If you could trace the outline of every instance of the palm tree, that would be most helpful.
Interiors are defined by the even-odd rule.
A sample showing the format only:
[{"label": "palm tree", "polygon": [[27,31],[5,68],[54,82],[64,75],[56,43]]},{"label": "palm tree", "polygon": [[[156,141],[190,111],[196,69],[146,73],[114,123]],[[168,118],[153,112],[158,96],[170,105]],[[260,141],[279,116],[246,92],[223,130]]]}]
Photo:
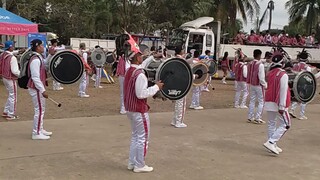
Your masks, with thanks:
[{"label": "palm tree", "polygon": [[263,23],[268,17],[268,10],[269,12],[269,24],[268,29],[270,32],[272,20],[272,12],[274,9],[274,4],[273,0],[270,0],[267,7],[264,12],[261,18],[258,23],[259,23],[258,26],[259,31],[260,29],[260,28]]},{"label": "palm tree", "polygon": [[306,31],[309,33],[311,33],[312,29],[317,25],[318,21],[318,17],[320,13],[320,0],[288,0],[290,1],[286,2],[286,7],[290,16],[290,21],[297,22],[301,21],[306,14]]}]

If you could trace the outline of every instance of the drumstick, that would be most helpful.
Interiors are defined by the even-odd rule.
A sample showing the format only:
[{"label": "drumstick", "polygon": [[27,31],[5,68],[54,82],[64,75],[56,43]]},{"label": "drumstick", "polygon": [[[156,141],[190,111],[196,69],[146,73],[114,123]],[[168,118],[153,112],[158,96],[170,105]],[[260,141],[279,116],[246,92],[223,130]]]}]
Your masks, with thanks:
[{"label": "drumstick", "polygon": [[47,98],[52,101],[54,103],[59,107],[61,107],[61,103],[56,102],[56,101],[49,97]]}]

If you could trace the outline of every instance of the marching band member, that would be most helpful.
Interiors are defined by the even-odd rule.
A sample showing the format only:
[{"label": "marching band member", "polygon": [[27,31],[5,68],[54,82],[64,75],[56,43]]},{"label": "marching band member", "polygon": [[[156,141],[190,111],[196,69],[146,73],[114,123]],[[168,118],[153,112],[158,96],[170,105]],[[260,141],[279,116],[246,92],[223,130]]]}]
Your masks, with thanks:
[{"label": "marching band member", "polygon": [[127,111],[127,117],[130,119],[131,123],[132,134],[131,141],[129,158],[128,169],[133,171],[137,173],[144,172],[149,172],[153,171],[153,168],[146,165],[145,162],[145,157],[147,153],[150,131],[150,122],[148,113],[149,107],[147,103],[147,98],[151,97],[157,93],[163,87],[163,83],[157,82],[153,87],[148,87],[148,80],[143,71],[139,65],[142,64],[142,54],[140,51],[132,54],[134,56],[129,58],[131,62],[131,67],[128,69],[124,79],[124,104]]},{"label": "marching band member", "polygon": [[[205,109],[201,106],[200,105],[201,88],[203,86],[194,86],[193,88],[192,101],[190,107],[190,109],[200,110]],[[199,51],[195,51],[194,54],[193,60],[192,64],[196,64],[196,63],[200,62],[199,55],[200,57],[200,53]]]},{"label": "marching band member", "polygon": [[[267,84],[265,80],[265,75],[264,66],[261,61],[261,54],[262,54],[261,50],[257,49],[253,52],[254,56],[254,60],[248,65],[248,73],[247,82],[250,86],[250,100],[248,116],[248,122],[253,122],[256,124],[262,124],[266,122],[261,119],[262,115],[263,108],[264,102],[264,89],[268,88],[267,87]],[[256,100],[257,98],[258,102],[258,108],[255,116],[254,112]]]},{"label": "marching band member", "polygon": [[[264,143],[264,147],[273,153],[278,154],[282,152],[282,149],[277,146],[277,143],[289,128],[291,124],[288,109],[290,105],[291,96],[290,93],[290,89],[288,86],[288,76],[285,70],[282,69],[284,65],[283,62],[283,58],[282,54],[275,54],[272,59],[272,65],[270,66],[270,70],[267,75],[268,79],[268,88],[266,91],[265,105],[265,109],[268,115],[268,139],[266,143]],[[278,123],[278,117],[280,122],[278,127],[276,126]]]},{"label": "marching band member", "polygon": [[124,97],[123,93],[124,79],[126,71],[130,68],[130,62],[125,59],[124,55],[121,55],[119,58],[119,60],[116,71],[116,75],[118,76],[120,88],[120,114],[126,114],[126,110],[124,104]]},{"label": "marching band member", "polygon": [[[246,105],[248,93],[247,82],[246,84],[247,74],[247,66],[244,62],[244,58],[240,58],[238,62],[235,66],[235,75],[236,87],[235,104],[235,108],[240,108],[244,109],[248,108]],[[240,107],[239,104],[241,93],[243,93],[242,101]]]},{"label": "marching band member", "polygon": [[[295,64],[293,67],[293,71],[297,72],[306,71],[310,72],[312,71],[309,65],[306,64],[307,59],[304,59],[300,57],[300,55],[298,56],[299,60],[299,63]],[[306,107],[306,103],[299,103],[300,105],[300,113],[298,119],[301,120],[305,120],[309,119],[305,116]],[[296,116],[294,112],[298,105],[298,102],[293,102],[289,112],[292,117],[295,118],[296,118]]]},{"label": "marching band member", "polygon": [[[173,120],[172,119],[171,125],[176,127],[177,128],[184,128],[188,126],[183,122],[186,109],[186,97],[184,97],[180,99],[175,101],[175,108]],[[181,46],[180,48],[179,46],[175,48],[176,57],[181,58],[183,58],[184,51]]]},{"label": "marching band member", "polygon": [[[83,97],[81,98],[86,98],[90,97],[87,93],[86,95],[86,90],[89,84],[89,76],[85,70],[83,73],[79,87],[79,91],[78,96]],[[82,57],[85,63],[87,63],[88,53],[85,51],[86,49],[85,43],[80,43],[80,48],[79,53],[80,57]]]},{"label": "marching band member", "polygon": [[[104,67],[95,65],[96,69],[95,83],[94,86],[96,88],[104,88],[100,85],[101,83],[101,72],[103,68]],[[97,49],[98,48],[103,49],[98,45],[94,47]]]},{"label": "marching band member", "polygon": [[[209,92],[210,91],[208,87],[209,87],[209,83],[210,85],[212,81],[212,74],[210,74],[209,77],[208,82],[207,80],[207,84],[206,82],[202,87],[201,85],[201,91]],[[210,60],[210,50],[206,50],[205,53],[204,61],[205,60]]]},{"label": "marching band member", "polygon": [[[61,50],[65,50],[65,46],[58,47],[58,40],[56,39],[52,39],[51,42],[51,46],[50,46],[48,51],[49,53],[48,57],[47,58],[48,63],[51,63],[49,62],[54,54],[56,54],[56,52]],[[58,82],[54,80],[53,81],[53,90],[58,90],[56,91],[63,90],[64,88],[60,86],[62,85]]]},{"label": "marching band member", "polygon": [[14,43],[12,41],[9,41],[5,42],[5,52],[3,52],[0,56],[1,69],[0,70],[3,82],[9,94],[7,101],[5,105],[4,110],[2,116],[9,120],[19,119],[19,118],[16,114],[17,94],[17,81],[18,77],[20,74],[20,72],[18,64],[17,59],[13,54],[14,47]]},{"label": "marching band member", "polygon": [[262,59],[262,63],[264,64],[265,74],[267,74],[267,71],[268,73],[270,67],[272,63],[272,53],[271,52],[267,52],[265,53],[265,57],[266,58]]},{"label": "marching band member", "polygon": [[41,54],[44,52],[44,47],[41,40],[37,39],[36,39],[31,42],[31,50],[37,54],[33,55],[30,60],[29,71],[31,75],[30,80],[29,78],[28,86],[29,94],[31,95],[34,107],[34,113],[35,111],[33,123],[32,139],[35,140],[45,140],[49,139],[53,132],[49,132],[43,129],[43,119],[45,111],[45,98],[48,98],[48,95],[46,91],[45,86],[47,86],[46,76],[46,72],[44,59],[43,59]]}]

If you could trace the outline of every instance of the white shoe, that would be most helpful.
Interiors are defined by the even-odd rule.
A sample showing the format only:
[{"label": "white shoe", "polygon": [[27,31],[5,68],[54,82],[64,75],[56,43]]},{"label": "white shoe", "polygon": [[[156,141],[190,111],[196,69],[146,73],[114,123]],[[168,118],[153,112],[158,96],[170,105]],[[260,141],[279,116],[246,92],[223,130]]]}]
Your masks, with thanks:
[{"label": "white shoe", "polygon": [[289,115],[293,118],[296,118],[297,117],[294,112],[295,111],[289,111]]},{"label": "white shoe", "polygon": [[175,127],[178,128],[183,128],[187,127],[187,125],[183,123],[182,123],[175,124]]},{"label": "white shoe", "polygon": [[211,91],[207,88],[205,89],[201,90],[205,92],[209,92]]},{"label": "white shoe", "polygon": [[176,125],[175,120],[172,120],[171,123],[172,126],[175,126]]},{"label": "white shoe", "polygon": [[252,117],[252,119],[247,119],[248,124],[249,123],[253,123],[255,121]]},{"label": "white shoe", "polygon": [[33,133],[32,138],[34,140],[46,140],[50,139],[50,136],[47,136],[43,134],[35,135]]},{"label": "white shoe", "polygon": [[41,133],[46,136],[50,136],[54,133],[50,132],[49,132],[43,129],[41,132]]},{"label": "white shoe", "polygon": [[281,153],[282,151],[282,149],[275,144],[275,146],[278,152]]},{"label": "white shoe", "polygon": [[224,84],[227,84],[227,82],[225,81],[221,82]]},{"label": "white shoe", "polygon": [[190,105],[192,106],[189,106],[190,109],[195,109],[196,106]]},{"label": "white shoe", "polygon": [[241,105],[240,108],[242,109],[246,109],[249,108],[245,105]]},{"label": "white shoe", "polygon": [[132,164],[128,164],[127,170],[128,169],[129,170],[133,170],[134,169],[134,165]]},{"label": "white shoe", "polygon": [[279,155],[279,152],[276,148],[275,144],[271,144],[268,140],[267,142],[263,144],[265,148],[272,152],[273,153]]},{"label": "white shoe", "polygon": [[258,119],[253,121],[255,124],[265,124],[266,122],[261,119]]},{"label": "white shoe", "polygon": [[301,120],[305,120],[309,119],[305,116],[302,116],[297,119]]},{"label": "white shoe", "polygon": [[239,105],[235,105],[234,108],[238,108],[237,109],[241,107]]},{"label": "white shoe", "polygon": [[123,115],[127,113],[125,110],[121,110],[120,113],[121,114]]},{"label": "white shoe", "polygon": [[85,95],[80,95],[81,98],[86,98],[90,97],[90,95],[84,94]]},{"label": "white shoe", "polygon": [[136,168],[136,166],[133,170],[133,172],[140,173],[152,172],[153,171],[153,167],[150,167],[146,165],[145,166],[141,168]]},{"label": "white shoe", "polygon": [[201,106],[197,106],[199,107],[196,107],[193,109],[197,110],[201,110],[205,109]]}]

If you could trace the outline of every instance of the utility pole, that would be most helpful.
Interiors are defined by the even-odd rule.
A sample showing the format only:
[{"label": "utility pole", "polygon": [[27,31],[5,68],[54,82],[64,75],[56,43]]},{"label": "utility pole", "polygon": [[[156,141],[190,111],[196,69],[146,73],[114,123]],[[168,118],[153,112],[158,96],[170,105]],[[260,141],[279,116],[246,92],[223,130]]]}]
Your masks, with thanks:
[{"label": "utility pole", "polygon": [[274,9],[274,4],[273,0],[270,0],[268,4],[268,7],[270,12],[269,19],[269,24],[268,29],[270,32],[272,21],[272,12]]},{"label": "utility pole", "polygon": [[6,0],[2,0],[2,8],[5,9],[6,9]]}]

